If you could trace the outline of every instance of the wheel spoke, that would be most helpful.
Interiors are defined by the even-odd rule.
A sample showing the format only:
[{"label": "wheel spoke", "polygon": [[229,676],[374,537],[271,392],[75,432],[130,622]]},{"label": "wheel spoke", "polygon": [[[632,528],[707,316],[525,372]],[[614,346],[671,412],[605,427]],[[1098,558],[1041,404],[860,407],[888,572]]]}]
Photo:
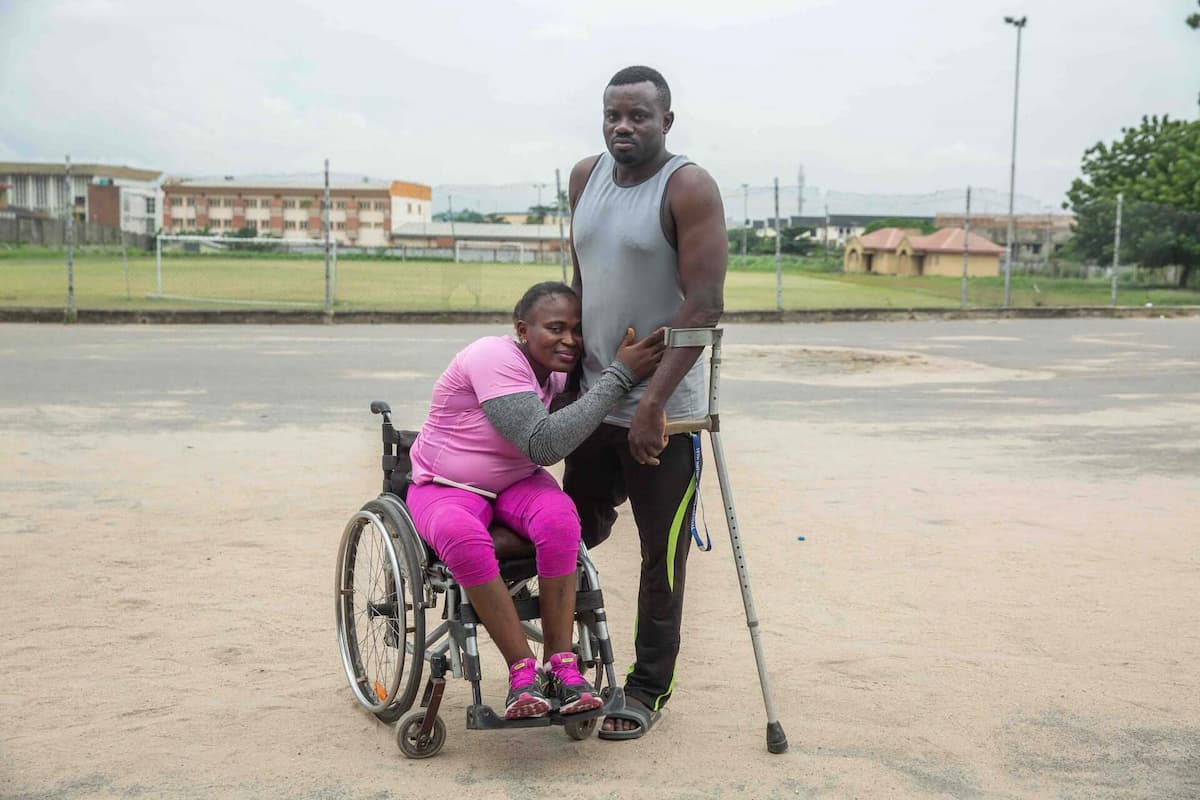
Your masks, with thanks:
[{"label": "wheel spoke", "polygon": [[345,538],[339,587],[339,622],[343,653],[354,689],[360,699],[384,722],[393,722],[411,706],[419,684],[424,662],[424,611],[418,611],[423,588],[410,569],[412,529],[409,522],[384,503],[374,501],[366,506]]}]

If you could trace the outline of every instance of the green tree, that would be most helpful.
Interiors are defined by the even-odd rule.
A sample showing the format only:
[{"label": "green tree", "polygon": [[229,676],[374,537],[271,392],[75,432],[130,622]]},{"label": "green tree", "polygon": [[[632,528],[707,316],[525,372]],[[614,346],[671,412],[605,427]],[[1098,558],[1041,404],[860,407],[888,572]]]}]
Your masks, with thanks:
[{"label": "green tree", "polygon": [[1200,121],[1172,120],[1165,116],[1143,117],[1139,127],[1122,129],[1122,138],[1109,144],[1098,143],[1084,152],[1081,168],[1082,176],[1073,181],[1064,204],[1076,213],[1075,237],[1071,248],[1081,256],[1105,262],[1112,258],[1117,193],[1124,194],[1120,259],[1152,268],[1179,265],[1178,286],[1186,286],[1200,260]]},{"label": "green tree", "polygon": [[547,215],[557,214],[557,207],[549,205],[534,205],[529,207],[527,216],[525,220],[525,224],[533,225],[534,224],[545,224]]},{"label": "green tree", "polygon": [[[758,236],[754,229],[730,228],[727,232],[731,254],[741,254],[743,229],[747,231],[747,254],[758,255],[773,255],[775,251],[775,239],[774,235]],[[781,252],[792,255],[807,255],[818,245],[813,239],[811,229],[803,227],[784,227],[781,232]]]},{"label": "green tree", "polygon": [[[485,222],[485,216],[478,212],[469,210],[455,211],[452,220],[456,222],[473,223]],[[449,212],[440,212],[433,215],[433,221],[445,222],[452,221]]]},{"label": "green tree", "polygon": [[874,221],[868,224],[864,231],[865,235],[884,228],[919,229],[922,235],[928,235],[936,232],[937,228],[929,220],[898,217],[892,217]]}]

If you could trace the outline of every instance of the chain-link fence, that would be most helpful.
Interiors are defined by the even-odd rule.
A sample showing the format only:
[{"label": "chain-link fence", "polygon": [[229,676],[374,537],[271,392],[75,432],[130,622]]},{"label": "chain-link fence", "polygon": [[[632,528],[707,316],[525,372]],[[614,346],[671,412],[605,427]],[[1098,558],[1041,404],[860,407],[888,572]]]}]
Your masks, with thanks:
[{"label": "chain-link fence", "polygon": [[1126,198],[1121,193],[1116,197],[1102,199],[1075,209],[1074,234],[1068,246],[1068,254],[1083,263],[1105,266],[1121,280],[1134,285],[1172,286],[1181,289],[1200,286],[1200,212],[1168,205]]},{"label": "chain-link fence", "polygon": [[[737,311],[855,308],[936,308],[1079,305],[1200,305],[1195,266],[1200,212],[1126,200],[1111,199],[1080,209],[1050,208],[1033,198],[1016,196],[1010,206],[1008,193],[976,186],[911,194],[846,192],[795,183],[763,185],[721,183],[730,252],[725,308]],[[387,247],[341,247],[337,309],[507,309],[529,282],[559,278],[571,270],[563,255],[571,233],[565,185],[548,180],[510,184],[434,186],[431,219],[406,236],[395,230]],[[226,252],[191,258],[183,269],[220,298],[288,298],[293,302],[311,302],[310,290],[292,287],[289,280],[312,284],[310,261],[320,255],[296,250],[292,265],[277,257],[234,259]],[[139,295],[141,256],[122,253],[123,292],[98,288],[115,264],[81,254],[80,307],[164,304]],[[52,304],[45,271],[50,259],[33,264],[6,256],[11,289],[0,305]],[[1112,258],[1120,229],[1119,257]]]}]

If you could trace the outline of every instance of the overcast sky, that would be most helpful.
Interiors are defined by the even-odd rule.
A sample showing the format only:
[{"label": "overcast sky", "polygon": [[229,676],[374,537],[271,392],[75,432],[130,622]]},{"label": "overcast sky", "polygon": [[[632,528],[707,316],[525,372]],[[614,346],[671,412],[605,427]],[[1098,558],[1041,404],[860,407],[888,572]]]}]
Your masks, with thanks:
[{"label": "overcast sky", "polygon": [[327,156],[336,171],[441,185],[550,183],[581,156],[600,151],[600,93],[613,71],[635,62],[660,68],[672,86],[677,122],[667,143],[708,168],[731,199],[742,183],[766,187],[776,175],[794,194],[801,163],[809,188],[866,194],[921,194],[971,185],[1007,191],[1016,35],[1003,16],[1028,14],[1022,47],[1016,191],[1049,206],[1059,204],[1086,147],[1153,113],[1195,119],[1200,88],[1200,33],[1184,26],[1196,0],[913,0],[909,2],[810,0],[610,0],[600,3],[525,0],[518,2],[168,2],[0,0],[0,160],[99,160],[192,175],[317,172]]}]

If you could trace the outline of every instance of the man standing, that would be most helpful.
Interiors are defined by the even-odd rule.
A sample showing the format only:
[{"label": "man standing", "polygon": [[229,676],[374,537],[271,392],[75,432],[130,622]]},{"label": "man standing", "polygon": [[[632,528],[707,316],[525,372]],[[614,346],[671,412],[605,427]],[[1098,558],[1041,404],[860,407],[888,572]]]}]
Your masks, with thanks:
[{"label": "man standing", "polygon": [[[574,287],[581,297],[585,352],[583,376],[584,387],[595,383],[631,327],[643,336],[663,325],[678,328],[715,326],[721,316],[728,248],[722,203],[716,183],[704,169],[666,150],[665,138],[674,121],[669,86],[658,71],[639,65],[620,70],[610,81],[603,95],[603,131],[607,152],[579,161],[570,176]],[[642,557],[635,637],[636,661],[626,678],[627,709],[607,717],[598,736],[607,739],[639,739],[657,720],[673,689],[680,636],[686,562],[691,542],[686,522],[695,502],[697,464],[690,435],[664,436],[667,418],[699,418],[708,412],[701,348],[667,349],[654,377],[628,394],[584,444],[565,460],[564,488],[580,510],[584,541],[591,547],[607,538],[617,517],[615,508],[628,498],[638,530]]]}]

